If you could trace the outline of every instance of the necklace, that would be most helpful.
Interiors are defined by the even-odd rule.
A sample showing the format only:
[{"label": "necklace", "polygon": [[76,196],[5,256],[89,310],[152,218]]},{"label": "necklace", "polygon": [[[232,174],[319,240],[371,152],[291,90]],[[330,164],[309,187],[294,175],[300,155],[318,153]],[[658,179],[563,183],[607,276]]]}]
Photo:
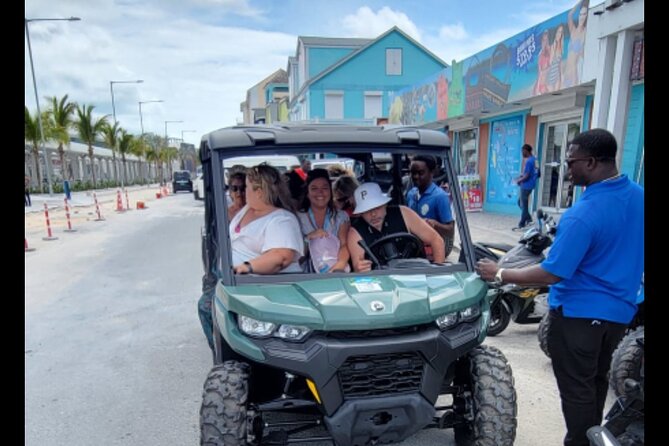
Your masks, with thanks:
[{"label": "necklace", "polygon": [[600,183],[609,182],[617,179],[621,177],[622,174],[619,173],[613,176],[600,181]]}]

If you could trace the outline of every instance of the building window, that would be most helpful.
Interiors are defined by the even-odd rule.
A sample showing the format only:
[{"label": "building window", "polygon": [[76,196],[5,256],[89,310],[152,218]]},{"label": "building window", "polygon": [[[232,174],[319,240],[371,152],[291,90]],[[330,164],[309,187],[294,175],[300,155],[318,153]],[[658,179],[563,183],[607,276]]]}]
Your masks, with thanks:
[{"label": "building window", "polygon": [[457,133],[456,160],[457,158],[457,173],[460,175],[465,175],[478,174],[478,158],[477,129],[469,129]]},{"label": "building window", "polygon": [[335,92],[331,91],[325,93],[325,119],[343,119],[344,115],[344,93],[339,91]]},{"label": "building window", "polygon": [[382,107],[382,98],[383,100],[382,92],[365,92],[364,97],[364,118],[366,119],[377,118],[383,116]]},{"label": "building window", "polygon": [[387,48],[386,51],[386,75],[402,75],[402,48]]}]

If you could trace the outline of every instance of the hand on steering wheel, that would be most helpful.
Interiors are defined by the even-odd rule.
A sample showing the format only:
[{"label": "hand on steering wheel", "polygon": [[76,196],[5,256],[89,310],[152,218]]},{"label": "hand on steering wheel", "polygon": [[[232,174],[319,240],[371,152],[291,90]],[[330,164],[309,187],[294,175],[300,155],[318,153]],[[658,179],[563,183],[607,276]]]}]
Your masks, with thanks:
[{"label": "hand on steering wheel", "polygon": [[424,246],[422,241],[417,237],[410,233],[404,232],[402,233],[396,233],[387,235],[373,242],[368,248],[378,260],[380,265],[386,265],[390,260],[423,257],[424,253]]}]

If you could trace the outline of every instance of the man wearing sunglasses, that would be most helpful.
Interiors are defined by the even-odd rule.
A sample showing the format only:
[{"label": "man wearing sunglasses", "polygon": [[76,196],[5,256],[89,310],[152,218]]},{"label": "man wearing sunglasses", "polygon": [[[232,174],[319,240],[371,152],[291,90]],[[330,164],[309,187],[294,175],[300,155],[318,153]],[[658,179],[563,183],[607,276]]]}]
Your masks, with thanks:
[{"label": "man wearing sunglasses", "polygon": [[562,215],[558,226],[555,240],[546,259],[539,265],[517,269],[499,269],[496,263],[484,260],[477,261],[477,268],[483,280],[521,285],[551,285],[549,295],[549,325],[547,344],[560,394],[567,430],[564,446],[586,446],[590,444],[586,436],[589,427],[601,424],[608,385],[607,375],[612,354],[637,310],[636,299],[644,268],[644,189],[624,175],[619,174],[615,163],[617,148],[615,137],[605,129],[593,129],[577,135],[569,145],[565,162],[573,185],[586,187],[580,199]]}]

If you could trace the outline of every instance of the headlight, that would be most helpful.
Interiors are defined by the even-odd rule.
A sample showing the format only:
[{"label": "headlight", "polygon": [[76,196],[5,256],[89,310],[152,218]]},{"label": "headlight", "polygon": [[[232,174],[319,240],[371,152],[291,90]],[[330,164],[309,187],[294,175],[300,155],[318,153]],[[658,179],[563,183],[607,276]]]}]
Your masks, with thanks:
[{"label": "headlight", "polygon": [[273,333],[277,326],[273,323],[260,321],[254,319],[246,316],[239,315],[238,320],[238,325],[241,331],[250,336],[255,337],[261,338],[268,337]]},{"label": "headlight", "polygon": [[303,326],[281,325],[278,330],[275,334],[275,336],[285,340],[294,341],[299,341],[305,338],[312,330],[308,328]]},{"label": "headlight", "polygon": [[460,317],[463,321],[470,322],[476,319],[480,314],[480,307],[478,304],[471,306],[464,309],[460,311]]},{"label": "headlight", "polygon": [[435,320],[438,326],[441,330],[444,330],[450,328],[456,325],[458,321],[458,312],[454,312],[439,317]]}]

